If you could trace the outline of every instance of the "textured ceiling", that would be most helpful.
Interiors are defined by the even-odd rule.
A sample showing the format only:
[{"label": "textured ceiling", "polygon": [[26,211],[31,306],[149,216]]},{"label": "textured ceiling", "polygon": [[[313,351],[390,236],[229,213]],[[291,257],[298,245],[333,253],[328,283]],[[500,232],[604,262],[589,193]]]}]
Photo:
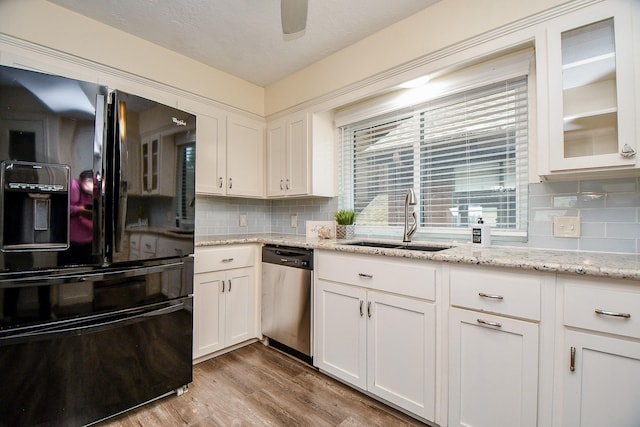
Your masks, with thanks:
[{"label": "textured ceiling", "polygon": [[48,0],[51,2],[174,51],[261,86],[266,86],[433,4],[439,0],[309,0],[307,28],[303,36],[287,40],[282,34],[280,19],[280,0]]}]

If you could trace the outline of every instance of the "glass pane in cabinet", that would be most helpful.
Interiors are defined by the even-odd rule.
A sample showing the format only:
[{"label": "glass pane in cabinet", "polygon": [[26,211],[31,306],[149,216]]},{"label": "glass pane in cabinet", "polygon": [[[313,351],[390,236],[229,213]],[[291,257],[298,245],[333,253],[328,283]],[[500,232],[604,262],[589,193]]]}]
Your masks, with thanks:
[{"label": "glass pane in cabinet", "polygon": [[618,151],[617,128],[616,64],[613,19],[608,19],[562,33],[563,107],[564,129],[564,157],[576,157],[615,153]]}]

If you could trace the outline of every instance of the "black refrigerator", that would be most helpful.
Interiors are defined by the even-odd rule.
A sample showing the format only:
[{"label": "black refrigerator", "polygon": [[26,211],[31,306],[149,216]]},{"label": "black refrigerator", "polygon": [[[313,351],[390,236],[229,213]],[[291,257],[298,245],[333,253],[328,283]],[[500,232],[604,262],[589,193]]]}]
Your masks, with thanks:
[{"label": "black refrigerator", "polygon": [[160,103],[107,88],[97,84],[12,67],[0,66],[0,310],[0,426],[61,425],[70,426],[91,424],[171,393],[183,393],[192,379],[193,234],[195,193],[195,116]]}]

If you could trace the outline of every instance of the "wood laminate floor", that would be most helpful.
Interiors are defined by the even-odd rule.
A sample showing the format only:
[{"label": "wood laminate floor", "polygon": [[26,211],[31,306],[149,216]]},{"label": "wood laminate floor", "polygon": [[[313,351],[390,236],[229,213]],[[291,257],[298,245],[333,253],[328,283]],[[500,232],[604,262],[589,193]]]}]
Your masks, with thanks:
[{"label": "wood laminate floor", "polygon": [[99,427],[166,426],[355,426],[421,426],[425,425],[342,384],[318,372],[312,368],[260,343],[255,343],[194,366],[193,379],[188,392],[181,396],[170,396],[99,424]]}]

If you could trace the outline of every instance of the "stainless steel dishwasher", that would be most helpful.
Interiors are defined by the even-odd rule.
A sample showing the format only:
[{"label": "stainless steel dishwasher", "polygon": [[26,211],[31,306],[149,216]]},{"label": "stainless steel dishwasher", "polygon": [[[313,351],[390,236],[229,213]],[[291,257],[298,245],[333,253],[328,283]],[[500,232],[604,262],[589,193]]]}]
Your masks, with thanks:
[{"label": "stainless steel dishwasher", "polygon": [[312,364],[311,327],[311,305],[313,265],[313,250],[283,246],[265,245],[262,251],[262,334],[270,339],[268,344]]}]

